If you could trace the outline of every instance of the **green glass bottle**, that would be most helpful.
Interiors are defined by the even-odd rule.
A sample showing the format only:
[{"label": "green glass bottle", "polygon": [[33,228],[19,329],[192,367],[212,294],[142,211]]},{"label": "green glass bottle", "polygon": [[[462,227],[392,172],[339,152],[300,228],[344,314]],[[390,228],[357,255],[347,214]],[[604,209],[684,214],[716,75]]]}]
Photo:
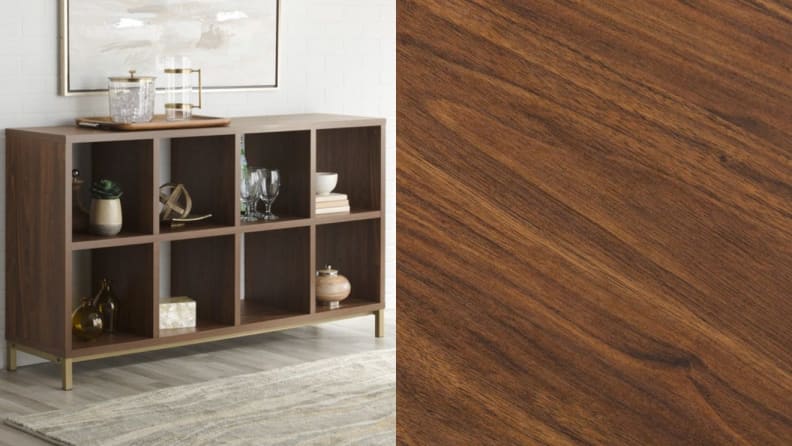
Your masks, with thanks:
[{"label": "green glass bottle", "polygon": [[[248,165],[246,157],[245,142],[245,137],[243,134],[240,138],[240,154],[241,174],[241,178],[244,179],[248,174]],[[242,200],[240,196],[240,205],[241,215],[246,215],[246,211],[247,205],[246,200]]]},{"label": "green glass bottle", "polygon": [[111,288],[111,281],[108,279],[102,279],[100,290],[96,296],[93,304],[102,318],[103,331],[106,333],[113,333],[117,330],[118,323],[119,303]]}]

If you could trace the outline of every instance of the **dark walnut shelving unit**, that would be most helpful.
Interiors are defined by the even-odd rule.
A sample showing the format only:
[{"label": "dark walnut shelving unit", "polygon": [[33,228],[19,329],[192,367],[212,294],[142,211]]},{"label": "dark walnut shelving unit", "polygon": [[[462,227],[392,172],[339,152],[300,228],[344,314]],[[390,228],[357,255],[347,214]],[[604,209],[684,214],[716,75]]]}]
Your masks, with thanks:
[{"label": "dark walnut shelving unit", "polygon": [[[56,362],[62,366],[63,389],[72,388],[72,366],[75,362],[229,338],[366,315],[375,315],[375,336],[383,336],[384,224],[384,119],[314,114],[241,118],[234,119],[229,127],[135,132],[109,132],[65,126],[6,130],[6,331],[8,370],[16,369],[16,351],[24,351]],[[123,231],[114,238],[73,233],[71,171],[77,168],[88,185],[93,176],[114,179],[122,185]],[[249,166],[281,168],[284,181],[273,211],[282,218],[272,222],[241,223],[239,218],[240,138],[244,135]],[[117,333],[86,342],[71,336],[71,314],[82,296],[90,295],[100,278],[111,278],[121,306]],[[192,196],[195,212],[212,212],[212,219],[176,228],[159,224],[158,188],[167,169],[171,180],[185,185]],[[196,328],[159,330],[159,304],[162,281],[167,281],[172,296],[187,295],[197,302]],[[337,171],[340,177],[336,191],[349,194],[351,214],[315,216],[313,175],[316,171]],[[352,294],[337,310],[315,305],[315,269],[329,262],[352,282]],[[81,202],[89,204],[87,186]]]}]

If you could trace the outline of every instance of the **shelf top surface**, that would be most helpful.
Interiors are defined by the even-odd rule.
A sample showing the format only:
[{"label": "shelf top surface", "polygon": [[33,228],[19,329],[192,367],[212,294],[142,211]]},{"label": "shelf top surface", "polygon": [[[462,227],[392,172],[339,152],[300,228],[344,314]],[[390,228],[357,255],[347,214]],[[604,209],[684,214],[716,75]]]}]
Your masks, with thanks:
[{"label": "shelf top surface", "polygon": [[227,134],[309,130],[314,129],[383,125],[386,121],[382,118],[329,114],[292,114],[290,115],[253,116],[231,118],[231,125],[223,127],[191,128],[181,129],[134,131],[113,131],[82,128],[75,125],[6,129],[7,133],[17,131],[36,134],[71,142],[93,142],[119,140],[137,140],[146,139],[220,135]]}]

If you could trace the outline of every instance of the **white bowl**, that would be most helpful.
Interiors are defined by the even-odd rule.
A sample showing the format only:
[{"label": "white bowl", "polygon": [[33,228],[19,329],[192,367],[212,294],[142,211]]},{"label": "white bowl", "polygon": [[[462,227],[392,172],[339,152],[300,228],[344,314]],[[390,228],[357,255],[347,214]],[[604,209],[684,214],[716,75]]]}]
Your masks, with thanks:
[{"label": "white bowl", "polygon": [[329,195],[337,185],[338,174],[334,172],[317,172],[315,176],[316,192],[317,195]]}]

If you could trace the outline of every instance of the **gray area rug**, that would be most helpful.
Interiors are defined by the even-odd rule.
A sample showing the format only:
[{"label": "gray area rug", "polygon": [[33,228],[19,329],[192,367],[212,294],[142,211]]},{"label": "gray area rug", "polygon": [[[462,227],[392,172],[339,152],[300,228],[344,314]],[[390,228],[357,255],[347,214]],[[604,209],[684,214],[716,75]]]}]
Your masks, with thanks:
[{"label": "gray area rug", "polygon": [[5,423],[55,444],[64,445],[388,445],[395,444],[395,351],[391,349],[334,358],[268,371],[159,390],[90,405],[80,409],[67,409],[9,418]]}]

